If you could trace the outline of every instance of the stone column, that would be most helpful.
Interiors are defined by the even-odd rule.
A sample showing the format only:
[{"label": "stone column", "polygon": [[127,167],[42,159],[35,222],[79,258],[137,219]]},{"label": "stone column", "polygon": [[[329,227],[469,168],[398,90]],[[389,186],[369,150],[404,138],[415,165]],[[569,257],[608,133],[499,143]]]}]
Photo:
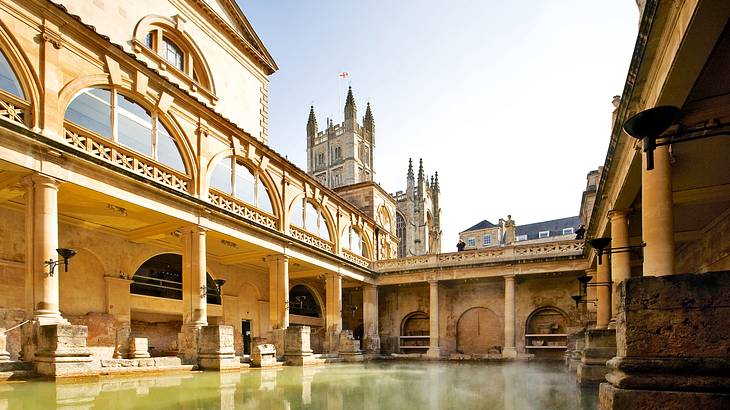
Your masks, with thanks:
[{"label": "stone column", "polygon": [[26,296],[33,313],[33,318],[39,325],[46,325],[58,323],[68,323],[62,318],[59,307],[59,271],[65,267],[59,265],[54,268],[53,275],[49,274],[49,267],[46,262],[50,260],[59,260],[59,256],[56,250],[58,246],[58,193],[59,181],[47,176],[39,174],[34,174],[25,180],[27,190],[26,204],[27,255],[32,255],[26,259]]},{"label": "stone column", "polygon": [[643,276],[652,276],[673,275],[675,268],[674,257],[675,245],[673,233],[673,207],[671,167],[668,146],[656,147],[654,154],[654,169],[647,171],[645,165],[646,159],[643,155],[644,161],[642,168],[642,227],[643,241],[647,244],[644,249]]},{"label": "stone column", "polygon": [[107,313],[113,316],[117,322],[116,327],[116,333],[114,358],[126,358],[129,351],[130,338],[131,334],[131,308],[130,285],[134,282],[125,278],[105,276],[106,288],[106,293]]},{"label": "stone column", "polygon": [[340,274],[329,273],[326,277],[326,328],[327,333],[326,338],[327,346],[324,347],[330,352],[333,353],[337,351],[337,343],[342,327],[342,280]]},{"label": "stone column", "polygon": [[605,255],[602,258],[602,263],[597,265],[597,276],[596,274],[597,283],[601,283],[596,287],[597,301],[597,307],[596,328],[601,329],[607,329],[611,315],[611,290],[609,286],[605,286],[611,281],[610,277],[608,257],[609,256]]},{"label": "stone column", "polygon": [[[613,285],[611,291],[612,300],[611,307],[612,305],[611,323],[615,325],[616,307],[616,290],[620,282],[630,277],[631,273],[630,262],[630,253],[622,251],[618,253],[612,253],[610,258],[611,276]],[[611,248],[629,247],[628,220],[629,211],[623,210],[611,210],[608,215],[611,223]]]},{"label": "stone column", "polygon": [[274,345],[279,356],[284,355],[285,341],[285,331],[289,326],[289,293],[288,256],[279,254],[270,256],[267,259],[269,271],[269,317],[271,332],[269,341]]},{"label": "stone column", "polygon": [[378,354],[380,351],[379,324],[378,323],[378,293],[377,286],[373,285],[365,285],[363,288],[363,316],[364,328],[363,349],[366,353],[373,354]]},{"label": "stone column", "polygon": [[206,265],[206,229],[196,226],[186,230],[184,233],[182,285],[183,301],[183,326],[178,337],[178,353],[184,364],[197,364],[199,344],[200,329],[207,325]]},{"label": "stone column", "polygon": [[515,337],[515,279],[514,275],[507,275],[504,277],[505,283],[505,292],[504,301],[505,305],[504,322],[504,346],[502,354],[504,358],[516,358]]},{"label": "stone column", "polygon": [[439,296],[438,298],[439,289],[438,280],[431,280],[429,283],[430,291],[429,310],[430,326],[429,331],[430,339],[429,348],[427,352],[427,357],[436,359],[440,358],[439,335]]}]

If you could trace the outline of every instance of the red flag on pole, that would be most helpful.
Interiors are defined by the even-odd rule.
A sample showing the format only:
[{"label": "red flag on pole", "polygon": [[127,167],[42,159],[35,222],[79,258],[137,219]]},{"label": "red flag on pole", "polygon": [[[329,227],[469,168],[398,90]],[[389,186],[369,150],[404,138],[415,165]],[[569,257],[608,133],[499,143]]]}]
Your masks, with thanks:
[{"label": "red flag on pole", "polygon": [[339,77],[341,77],[343,79],[347,78],[349,75],[349,73],[347,72],[341,72],[340,74],[339,72]]}]

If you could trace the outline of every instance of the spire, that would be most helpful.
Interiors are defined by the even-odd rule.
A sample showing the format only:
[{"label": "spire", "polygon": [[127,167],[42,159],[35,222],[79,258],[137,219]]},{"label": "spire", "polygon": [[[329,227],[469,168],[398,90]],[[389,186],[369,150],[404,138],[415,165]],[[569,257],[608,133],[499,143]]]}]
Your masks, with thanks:
[{"label": "spire", "polygon": [[434,183],[434,191],[438,193],[439,191],[440,193],[440,188],[438,176],[438,171],[435,172]]},{"label": "spire", "polygon": [[412,163],[412,158],[409,158],[409,163],[408,168],[407,177],[409,180],[414,178],[413,168]]},{"label": "spire", "polygon": [[414,194],[415,186],[415,182],[413,170],[412,160],[413,159],[409,158],[409,162],[407,176],[407,187],[406,192],[407,198],[411,199],[412,201]]},{"label": "spire", "polygon": [[419,161],[418,181],[417,184],[417,194],[419,199],[425,198],[424,197],[424,183],[428,183],[424,180],[425,174],[424,176],[423,162],[422,157]]},{"label": "spire", "polygon": [[348,120],[352,121],[356,121],[356,106],[351,86],[349,86],[345,104],[344,109],[344,116],[346,123]]},{"label": "spire", "polygon": [[363,122],[364,127],[370,132],[374,131],[374,118],[371,110],[370,103],[368,102],[366,107],[366,111],[365,116]]},{"label": "spire", "polygon": [[310,107],[310,111],[306,129],[307,129],[307,136],[310,138],[314,138],[318,132],[318,127],[316,118],[313,105]]}]

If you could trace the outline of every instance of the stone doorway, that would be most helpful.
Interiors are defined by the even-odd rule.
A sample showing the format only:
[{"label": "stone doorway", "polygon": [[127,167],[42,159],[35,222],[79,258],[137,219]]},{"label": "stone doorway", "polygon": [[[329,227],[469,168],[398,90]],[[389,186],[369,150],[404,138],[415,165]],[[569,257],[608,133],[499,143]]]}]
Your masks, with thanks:
[{"label": "stone doorway", "polygon": [[457,352],[470,355],[486,355],[492,350],[494,354],[500,352],[503,344],[503,335],[504,331],[502,327],[501,321],[497,315],[489,309],[482,307],[474,307],[465,311],[458,320],[457,327]]}]

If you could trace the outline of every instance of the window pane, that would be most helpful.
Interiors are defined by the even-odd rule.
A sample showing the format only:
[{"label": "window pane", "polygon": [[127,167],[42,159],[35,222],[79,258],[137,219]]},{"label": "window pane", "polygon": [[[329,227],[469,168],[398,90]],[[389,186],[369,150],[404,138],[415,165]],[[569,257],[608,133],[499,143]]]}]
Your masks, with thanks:
[{"label": "window pane", "polygon": [[22,89],[12,68],[2,52],[0,52],[0,88],[23,99],[24,99],[24,95]]},{"label": "window pane", "polygon": [[273,214],[273,209],[270,198],[268,190],[263,183],[259,179],[258,184],[258,201],[257,206],[258,208],[270,213]]},{"label": "window pane", "polygon": [[183,54],[181,50],[176,45],[166,38],[163,38],[163,45],[162,56],[171,64],[180,70],[184,72],[184,65]]},{"label": "window pane", "polygon": [[148,46],[146,47],[152,48],[153,46],[153,33],[152,31],[148,33],[145,38],[145,44]]},{"label": "window pane", "polygon": [[230,157],[228,157],[219,162],[214,169],[211,175],[210,186],[219,190],[225,193],[232,194],[232,187],[231,180],[232,174],[231,165],[231,161]]},{"label": "window pane", "polygon": [[303,215],[302,204],[302,200],[297,200],[292,207],[292,210],[290,216],[291,224],[300,227],[304,227]]},{"label": "window pane", "polygon": [[330,240],[330,237],[326,222],[323,215],[320,218],[318,232],[318,236],[323,239],[328,240]]},{"label": "window pane", "polygon": [[305,214],[306,218],[305,223],[305,227],[311,232],[317,233],[317,229],[318,217],[319,215],[315,207],[311,203],[307,202],[306,205],[306,210]]},{"label": "window pane", "polygon": [[100,135],[108,138],[112,138],[111,119],[111,108],[110,104],[111,98],[111,91],[102,89],[90,89],[84,91],[73,100],[67,109],[65,115],[65,119]]},{"label": "window pane", "polygon": [[134,102],[122,95],[118,95],[117,103],[118,125],[117,123],[118,142],[148,156],[152,156],[152,130],[151,117],[149,112],[138,104]]},{"label": "window pane", "polygon": [[157,123],[157,157],[158,161],[175,169],[182,172],[186,171],[180,152],[174,139],[159,120]]},{"label": "window pane", "polygon": [[251,204],[255,204],[254,199],[254,177],[248,169],[248,168],[240,164],[236,163],[235,174],[235,196]]}]

